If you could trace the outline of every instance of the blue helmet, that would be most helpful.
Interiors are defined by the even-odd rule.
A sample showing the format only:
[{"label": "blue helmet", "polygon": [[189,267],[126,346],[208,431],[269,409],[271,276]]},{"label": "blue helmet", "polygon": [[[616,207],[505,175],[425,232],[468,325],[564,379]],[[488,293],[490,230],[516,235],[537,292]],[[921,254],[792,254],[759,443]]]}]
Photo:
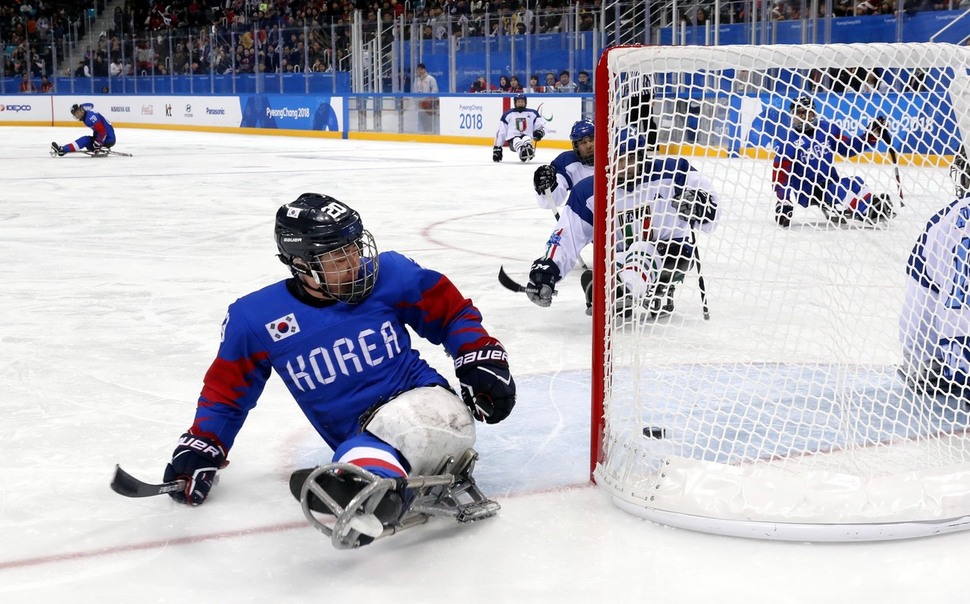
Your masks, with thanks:
[{"label": "blue helmet", "polygon": [[517,107],[518,101],[521,100],[523,101],[523,107],[527,107],[527,96],[522,93],[517,93],[513,98],[513,107]]},{"label": "blue helmet", "polygon": [[589,136],[593,136],[595,130],[593,122],[588,119],[582,119],[573,124],[569,137],[574,143]]},{"label": "blue helmet", "polygon": [[580,153],[579,142],[585,138],[594,136],[595,128],[593,122],[587,119],[576,121],[571,129],[569,137],[572,142],[573,149],[582,164],[590,166],[594,165],[594,157],[591,151],[586,157]]}]

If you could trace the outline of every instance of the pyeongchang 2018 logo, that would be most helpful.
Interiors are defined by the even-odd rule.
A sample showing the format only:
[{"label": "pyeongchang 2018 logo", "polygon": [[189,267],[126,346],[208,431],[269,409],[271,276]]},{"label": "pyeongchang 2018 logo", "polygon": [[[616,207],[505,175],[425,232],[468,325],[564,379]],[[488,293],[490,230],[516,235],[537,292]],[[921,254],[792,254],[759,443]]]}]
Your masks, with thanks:
[{"label": "pyeongchang 2018 logo", "polygon": [[6,105],[0,104],[0,112],[8,111],[13,112],[27,112],[32,110],[32,105]]}]

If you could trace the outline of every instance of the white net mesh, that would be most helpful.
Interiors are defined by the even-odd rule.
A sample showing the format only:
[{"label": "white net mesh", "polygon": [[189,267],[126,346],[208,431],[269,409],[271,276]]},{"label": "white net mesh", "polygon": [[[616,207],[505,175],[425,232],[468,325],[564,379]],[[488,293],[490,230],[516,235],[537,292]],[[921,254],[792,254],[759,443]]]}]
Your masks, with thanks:
[{"label": "white net mesh", "polygon": [[[798,539],[878,539],[917,536],[961,527],[954,519],[970,515],[970,443],[965,381],[970,358],[970,317],[963,310],[970,273],[967,268],[970,209],[961,222],[951,165],[970,128],[970,49],[947,45],[872,45],[615,48],[603,55],[598,80],[597,159],[605,158],[605,176],[597,188],[596,205],[607,237],[597,247],[597,263],[607,268],[597,290],[603,304],[594,333],[605,371],[601,392],[594,384],[594,401],[603,403],[602,449],[593,451],[598,483],[610,489],[622,506],[654,520],[723,533]],[[710,186],[717,220],[694,220],[694,228],[664,228],[685,192]],[[814,125],[803,132],[792,127],[792,102],[807,97]],[[639,156],[639,177],[624,168],[632,157],[626,141],[638,133],[649,154]],[[937,271],[906,269],[919,238],[933,242],[916,255]],[[694,171],[687,179],[675,175],[684,165],[659,159],[685,157]],[[633,259],[644,266],[642,284],[627,278]],[[827,150],[834,150],[832,172],[825,169]],[[928,223],[949,226],[935,235]],[[809,176],[819,166],[824,176]]]}]

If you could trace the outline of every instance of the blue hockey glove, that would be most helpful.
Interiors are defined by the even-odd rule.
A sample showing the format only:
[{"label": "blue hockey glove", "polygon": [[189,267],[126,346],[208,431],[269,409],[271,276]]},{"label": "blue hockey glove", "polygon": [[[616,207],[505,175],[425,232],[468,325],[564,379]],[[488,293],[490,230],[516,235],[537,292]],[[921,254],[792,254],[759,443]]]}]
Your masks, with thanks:
[{"label": "blue hockey glove", "polygon": [[532,139],[536,142],[540,142],[545,135],[545,133],[544,129],[540,128],[535,130],[534,130]]},{"label": "blue hockey glove", "polygon": [[554,192],[558,185],[555,168],[550,165],[538,166],[534,174],[534,187],[538,195]]},{"label": "blue hockey glove", "polygon": [[181,479],[187,481],[184,490],[168,493],[175,501],[196,506],[202,504],[211,490],[217,470],[228,465],[224,448],[209,439],[186,433],[180,437],[178,445],[173,454],[172,460],[166,467],[163,480],[167,482]]},{"label": "blue hockey glove", "polygon": [[491,424],[499,423],[510,414],[516,402],[516,386],[510,373],[506,352],[499,342],[463,354],[455,359],[455,372],[459,380],[462,399],[469,408],[476,419]]},{"label": "blue hockey glove", "polygon": [[559,267],[550,259],[539,258],[532,264],[529,276],[529,284],[526,291],[527,297],[534,303],[541,307],[549,307],[555,294],[555,285],[561,279]]},{"label": "blue hockey glove", "polygon": [[503,158],[503,150],[501,146],[493,146],[493,162],[501,162]]}]

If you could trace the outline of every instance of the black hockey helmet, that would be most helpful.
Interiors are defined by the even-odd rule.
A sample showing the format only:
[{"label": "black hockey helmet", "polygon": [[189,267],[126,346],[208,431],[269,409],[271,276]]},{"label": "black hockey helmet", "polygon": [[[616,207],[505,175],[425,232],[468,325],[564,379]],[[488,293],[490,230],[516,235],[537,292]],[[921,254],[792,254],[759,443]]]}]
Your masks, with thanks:
[{"label": "black hockey helmet", "polygon": [[70,112],[74,118],[78,120],[82,121],[87,110],[80,104],[76,103],[72,105]]},{"label": "black hockey helmet", "polygon": [[807,95],[803,95],[793,100],[788,107],[791,114],[792,126],[796,131],[805,132],[814,128],[817,118],[817,114],[813,99]]},{"label": "black hockey helmet", "polygon": [[594,137],[595,131],[595,127],[592,121],[588,119],[583,119],[574,123],[571,129],[569,137],[572,143],[573,149],[579,158],[582,164],[592,166],[594,162],[594,157],[592,152],[587,156],[583,156],[579,150],[578,143],[584,139],[590,137]]},{"label": "black hockey helmet", "polygon": [[[276,214],[275,235],[280,261],[289,266],[294,276],[305,275],[312,277],[319,287],[318,291],[338,300],[350,303],[358,303],[371,292],[376,282],[378,267],[377,249],[372,236],[364,227],[359,214],[347,205],[329,196],[312,193],[304,193],[295,200],[280,207]],[[327,280],[328,267],[348,258],[360,264],[359,269],[352,285],[334,287],[334,279]]]},{"label": "black hockey helmet", "polygon": [[[517,109],[525,109],[527,106],[527,96],[522,93],[517,93],[513,98],[513,106]],[[518,103],[521,99],[522,103],[522,107],[520,108]]]}]

